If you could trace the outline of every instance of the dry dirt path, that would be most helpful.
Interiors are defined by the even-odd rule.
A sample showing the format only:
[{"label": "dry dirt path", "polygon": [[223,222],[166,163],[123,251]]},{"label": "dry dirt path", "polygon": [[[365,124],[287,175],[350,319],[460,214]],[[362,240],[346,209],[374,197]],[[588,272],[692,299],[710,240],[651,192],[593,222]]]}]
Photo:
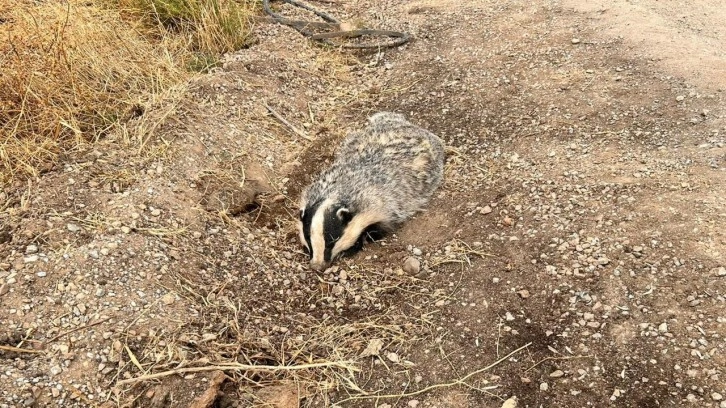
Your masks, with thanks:
[{"label": "dry dirt path", "polygon": [[[433,202],[431,210],[404,229],[400,239],[430,254],[458,239],[487,255],[433,280],[456,286],[456,294],[437,320],[436,340],[412,355],[425,379],[457,378],[531,341],[526,353],[490,371],[489,382],[518,397],[522,406],[611,406],[634,407],[680,406],[688,401],[700,406],[723,406],[726,322],[724,266],[726,262],[726,199],[723,92],[726,67],[724,9],[716,2],[611,2],[606,6],[585,6],[583,2],[447,2],[417,1],[397,8],[425,39],[394,55],[383,88],[409,82],[411,87],[380,102],[385,108],[402,110],[443,137],[459,152],[451,158],[443,195]],[[442,392],[439,399],[424,399],[425,406],[498,406],[475,391]]]}]

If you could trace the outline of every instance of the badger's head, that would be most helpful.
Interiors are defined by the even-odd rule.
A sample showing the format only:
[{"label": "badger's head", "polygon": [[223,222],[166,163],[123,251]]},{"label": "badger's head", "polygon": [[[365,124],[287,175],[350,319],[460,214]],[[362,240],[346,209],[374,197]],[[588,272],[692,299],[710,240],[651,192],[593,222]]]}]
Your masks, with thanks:
[{"label": "badger's head", "polygon": [[306,249],[310,257],[310,264],[313,269],[322,270],[329,266],[331,262],[342,255],[352,253],[360,249],[366,236],[365,232],[376,223],[375,217],[371,216],[370,212],[361,212],[349,203],[327,198],[314,202],[305,202],[300,206],[298,224],[301,242]]}]

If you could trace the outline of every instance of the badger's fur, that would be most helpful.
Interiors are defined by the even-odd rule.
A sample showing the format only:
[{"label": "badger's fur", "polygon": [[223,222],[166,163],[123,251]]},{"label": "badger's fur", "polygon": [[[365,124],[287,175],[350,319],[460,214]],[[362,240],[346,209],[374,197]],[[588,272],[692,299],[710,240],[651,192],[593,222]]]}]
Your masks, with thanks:
[{"label": "badger's fur", "polygon": [[320,270],[326,267],[339,256],[359,251],[367,238],[375,239],[383,233],[389,232],[423,208],[442,181],[444,166],[444,145],[440,138],[428,131],[410,123],[400,113],[380,112],[368,117],[368,126],[364,129],[350,133],[336,151],[334,163],[302,192],[298,225],[302,243],[307,249],[311,259],[310,263],[313,268]]}]

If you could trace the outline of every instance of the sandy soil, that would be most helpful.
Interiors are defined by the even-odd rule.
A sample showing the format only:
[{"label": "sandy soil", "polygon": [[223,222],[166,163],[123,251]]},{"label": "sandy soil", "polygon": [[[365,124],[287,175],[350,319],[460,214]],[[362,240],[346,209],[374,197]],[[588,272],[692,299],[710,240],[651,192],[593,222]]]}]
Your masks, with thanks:
[{"label": "sandy soil", "polygon": [[[228,57],[223,69],[197,80],[149,148],[138,154],[109,139],[22,188],[4,189],[0,234],[0,345],[0,407],[43,406],[229,407],[256,406],[500,407],[513,397],[519,406],[726,407],[726,228],[726,123],[724,119],[725,16],[717,2],[612,1],[606,6],[576,2],[452,1],[326,2],[335,15],[411,32],[417,40],[399,49],[371,55],[350,56],[310,44],[290,28],[260,25],[257,44]],[[297,193],[332,156],[337,141],[371,112],[396,109],[441,136],[449,147],[445,184],[427,209],[393,236],[319,274],[308,269],[293,226]],[[265,103],[314,140],[308,142],[270,116]],[[420,271],[402,270],[409,256],[421,261]],[[268,367],[263,369],[231,367],[231,363]],[[214,377],[213,369],[222,369],[230,378]],[[166,106],[146,114],[169,114]]]}]

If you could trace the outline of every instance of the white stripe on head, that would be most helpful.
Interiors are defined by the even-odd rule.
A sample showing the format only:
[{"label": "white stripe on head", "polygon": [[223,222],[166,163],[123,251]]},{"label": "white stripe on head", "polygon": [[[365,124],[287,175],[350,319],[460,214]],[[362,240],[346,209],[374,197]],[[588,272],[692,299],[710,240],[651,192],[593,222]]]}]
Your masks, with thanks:
[{"label": "white stripe on head", "polygon": [[312,254],[311,265],[316,266],[324,266],[326,263],[324,258],[325,256],[325,237],[324,224],[326,211],[333,204],[333,200],[329,199],[325,199],[318,207],[311,221],[310,237],[312,249],[311,247]]},{"label": "white stripe on head", "polygon": [[385,221],[385,217],[380,213],[371,210],[357,214],[346,227],[342,236],[336,243],[331,252],[331,259],[335,259],[339,254],[355,245],[361,235],[366,228],[374,224]]}]

